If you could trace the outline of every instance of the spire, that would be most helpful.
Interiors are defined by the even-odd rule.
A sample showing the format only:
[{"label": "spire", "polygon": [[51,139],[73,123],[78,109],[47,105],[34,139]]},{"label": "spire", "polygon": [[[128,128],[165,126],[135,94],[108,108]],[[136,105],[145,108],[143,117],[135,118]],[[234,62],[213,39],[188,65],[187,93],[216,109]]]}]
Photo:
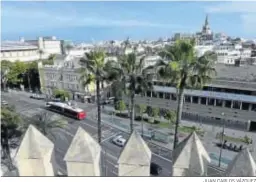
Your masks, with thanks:
[{"label": "spire", "polygon": [[208,15],[207,13],[205,20],[205,26],[208,26],[209,25],[208,20]]}]

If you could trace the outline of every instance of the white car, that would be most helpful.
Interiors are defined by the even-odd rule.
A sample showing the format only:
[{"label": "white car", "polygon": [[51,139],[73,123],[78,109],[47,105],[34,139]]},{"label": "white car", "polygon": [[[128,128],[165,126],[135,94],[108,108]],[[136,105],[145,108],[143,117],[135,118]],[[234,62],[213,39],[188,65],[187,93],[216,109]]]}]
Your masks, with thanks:
[{"label": "white car", "polygon": [[125,145],[126,141],[125,137],[124,139],[123,136],[119,135],[115,137],[114,137],[112,141],[115,145],[122,147]]},{"label": "white car", "polygon": [[7,101],[4,101],[4,100],[0,103],[3,105],[8,105]]}]

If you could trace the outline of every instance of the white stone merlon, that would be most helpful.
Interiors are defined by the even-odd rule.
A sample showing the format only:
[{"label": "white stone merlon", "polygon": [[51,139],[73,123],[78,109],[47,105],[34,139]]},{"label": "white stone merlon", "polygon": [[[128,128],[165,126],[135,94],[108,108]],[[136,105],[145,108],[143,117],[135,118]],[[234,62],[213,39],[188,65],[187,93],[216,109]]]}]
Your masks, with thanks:
[{"label": "white stone merlon", "polygon": [[229,177],[247,177],[256,176],[256,164],[248,148],[246,148],[237,154],[237,155],[228,166],[226,171],[225,175]]},{"label": "white stone merlon", "polygon": [[207,166],[210,162],[210,158],[202,143],[196,133],[197,132],[193,132],[185,139],[180,143],[179,143],[177,147],[173,152],[173,176],[206,176],[207,174]]},{"label": "white stone merlon", "polygon": [[152,154],[149,148],[145,142],[141,137],[136,131],[134,131],[129,138],[127,142],[120,155],[118,162],[118,166],[119,172],[118,171],[119,176],[150,176],[150,166],[151,156]]},{"label": "white stone merlon", "polygon": [[19,175],[22,176],[54,176],[54,173],[52,163],[52,157],[54,148],[54,144],[46,137],[40,132],[32,125],[30,125],[26,132],[18,150],[16,157],[17,166],[19,171]]},{"label": "white stone merlon", "polygon": [[79,127],[74,137],[64,158],[65,163],[66,161],[68,176],[100,176],[100,160],[101,148],[99,144],[85,131],[80,127]]}]

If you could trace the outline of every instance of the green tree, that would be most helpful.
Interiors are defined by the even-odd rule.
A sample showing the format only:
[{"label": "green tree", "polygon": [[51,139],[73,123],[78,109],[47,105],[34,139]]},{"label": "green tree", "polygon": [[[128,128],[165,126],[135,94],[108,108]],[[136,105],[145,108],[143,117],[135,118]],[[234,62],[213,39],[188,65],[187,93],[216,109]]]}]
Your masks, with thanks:
[{"label": "green tree", "polygon": [[118,101],[116,109],[119,111],[120,111],[120,113],[124,111],[126,109],[126,105],[124,101],[123,100],[119,100],[121,101]]},{"label": "green tree", "polygon": [[152,108],[152,115],[154,119],[159,116],[160,111],[159,108]]},{"label": "green tree", "polygon": [[12,64],[11,62],[6,60],[2,60],[1,63],[1,83],[3,90],[6,90],[7,89],[8,75],[9,72],[12,65]]},{"label": "green tree", "polygon": [[168,112],[167,110],[165,117],[169,122],[171,124],[175,124],[176,119],[176,115],[177,116],[175,111],[171,110],[169,110]]},{"label": "green tree", "polygon": [[14,169],[14,166],[12,162],[11,155],[11,151],[10,151],[12,140],[16,139],[21,137],[22,133],[20,129],[21,118],[20,118],[13,107],[1,107],[1,146],[3,154],[3,157],[7,159],[8,163],[7,164],[8,169],[10,170]]},{"label": "green tree", "polygon": [[55,138],[54,131],[56,129],[62,129],[66,127],[68,123],[67,121],[60,117],[58,118],[54,118],[54,116],[50,115],[48,112],[42,111],[33,116],[34,117],[28,118],[28,121],[30,121],[26,123],[25,128],[26,128],[31,124],[35,126],[40,132],[46,136],[51,136],[54,138]]},{"label": "green tree", "polygon": [[152,88],[152,79],[147,75],[149,74],[147,69],[143,67],[144,65],[144,60],[145,56],[143,56],[139,58],[137,58],[136,54],[132,53],[127,55],[123,55],[118,58],[118,62],[113,61],[112,64],[112,70],[114,70],[118,72],[118,81],[122,83],[123,86],[119,87],[124,90],[125,94],[130,98],[129,108],[130,116],[130,132],[133,132],[134,115],[135,99],[135,94],[140,94]]},{"label": "green tree", "polygon": [[159,53],[162,58],[170,60],[168,63],[162,62],[158,64],[159,70],[159,75],[161,79],[167,80],[176,85],[178,92],[178,97],[177,116],[175,129],[174,144],[174,150],[178,142],[178,130],[179,124],[181,120],[185,88],[202,88],[206,84],[211,81],[214,73],[216,73],[214,66],[214,60],[216,59],[216,55],[214,53],[210,52],[205,53],[202,57],[196,57],[194,47],[195,43],[194,40],[178,40],[173,46],[169,46]]},{"label": "green tree", "polygon": [[100,83],[104,82],[111,82],[117,75],[115,71],[110,69],[112,68],[111,64],[113,63],[109,62],[105,63],[105,53],[99,50],[94,51],[89,53],[86,53],[84,57],[80,59],[81,68],[77,71],[81,74],[80,79],[81,83],[85,86],[87,86],[92,83],[96,83],[96,95],[97,101],[98,129],[98,142],[101,143],[101,106],[100,101],[101,103],[100,88]]},{"label": "green tree", "polygon": [[70,96],[69,92],[68,92],[64,90],[58,89],[54,89],[53,92],[53,94],[55,98],[59,98],[63,101],[65,101],[65,97],[66,98],[70,99],[71,96]]},{"label": "green tree", "polygon": [[245,143],[249,145],[249,144],[253,143],[252,142],[251,138],[246,135],[245,134],[244,141]]},{"label": "green tree", "polygon": [[8,82],[9,82],[16,85],[21,85],[19,84],[23,83],[23,76],[27,69],[27,68],[26,64],[22,62],[16,61],[16,62],[12,64],[9,71],[7,75]]}]

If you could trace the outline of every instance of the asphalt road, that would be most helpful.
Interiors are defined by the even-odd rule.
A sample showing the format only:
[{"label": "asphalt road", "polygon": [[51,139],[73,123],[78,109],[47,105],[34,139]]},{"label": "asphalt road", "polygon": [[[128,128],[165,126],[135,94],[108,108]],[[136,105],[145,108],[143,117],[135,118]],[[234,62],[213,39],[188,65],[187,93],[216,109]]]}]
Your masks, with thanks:
[{"label": "asphalt road", "polygon": [[[55,137],[54,138],[50,136],[48,137],[54,142],[55,146],[55,159],[57,164],[56,168],[63,174],[66,174],[66,165],[63,159],[70,144],[79,126],[81,127],[97,140],[97,123],[89,119],[86,119],[82,121],[79,121],[65,117],[68,122],[69,123],[65,129],[56,129],[54,132]],[[115,135],[120,133],[120,131],[116,129],[109,126],[102,124],[102,155],[101,159],[102,173],[103,176],[117,176],[118,171],[117,168],[117,161],[120,154],[122,148],[115,145],[111,142],[112,139]],[[17,111],[30,116],[38,110],[45,105],[45,102],[31,99],[25,95],[5,93],[1,95],[2,99],[15,106]],[[163,168],[163,173],[159,176],[171,176],[171,151],[159,151],[159,147],[158,147],[150,143],[149,147],[153,153],[152,158],[152,162],[155,162]],[[213,176],[219,176],[219,171],[209,166],[208,173]],[[83,108],[88,112],[96,106],[87,104]],[[123,136],[128,139],[128,134],[122,132]],[[46,111],[53,115],[56,114],[49,111]]]}]

